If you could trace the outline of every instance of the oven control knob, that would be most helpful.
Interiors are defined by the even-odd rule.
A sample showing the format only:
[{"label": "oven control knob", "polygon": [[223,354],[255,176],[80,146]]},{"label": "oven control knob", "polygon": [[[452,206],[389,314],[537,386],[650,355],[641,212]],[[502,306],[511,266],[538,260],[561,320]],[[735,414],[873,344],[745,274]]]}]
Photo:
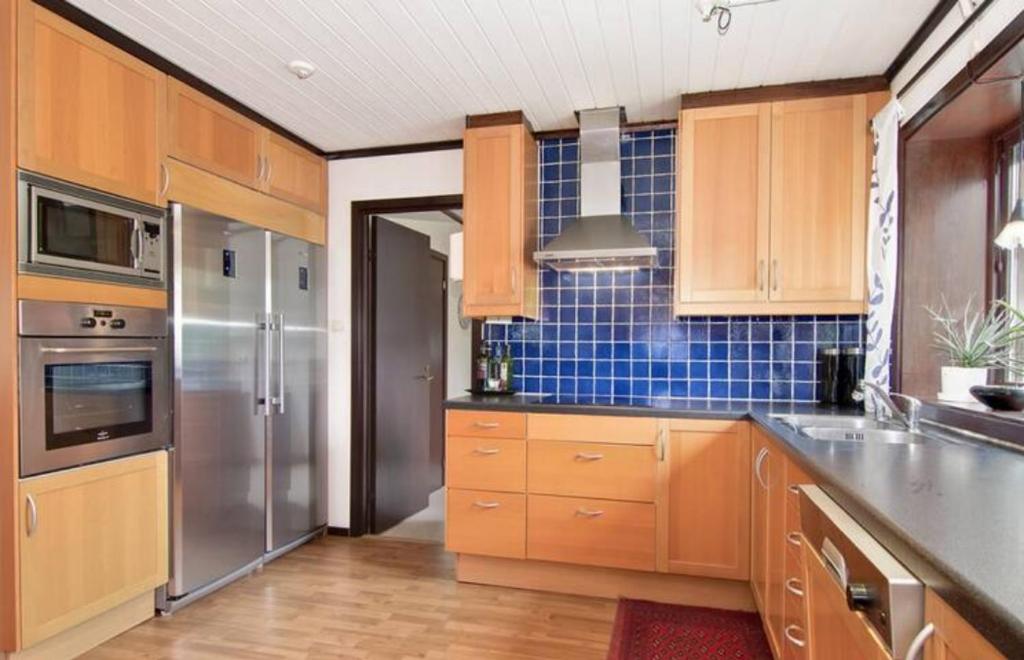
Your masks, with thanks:
[{"label": "oven control knob", "polygon": [[109,326],[113,329],[123,329],[126,325],[126,321],[122,319],[112,319]]},{"label": "oven control knob", "polygon": [[96,319],[91,317],[86,317],[81,319],[80,324],[81,328],[92,328],[96,327],[97,323]]},{"label": "oven control knob", "polygon": [[865,611],[871,608],[876,602],[876,591],[872,585],[864,583],[848,583],[846,590],[847,604],[850,609],[856,611]]}]

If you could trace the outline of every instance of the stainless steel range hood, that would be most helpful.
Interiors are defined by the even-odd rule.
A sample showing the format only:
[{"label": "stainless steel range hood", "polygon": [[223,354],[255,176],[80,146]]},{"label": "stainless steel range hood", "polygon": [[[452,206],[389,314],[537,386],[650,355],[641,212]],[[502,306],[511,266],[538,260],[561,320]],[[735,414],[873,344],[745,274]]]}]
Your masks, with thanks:
[{"label": "stainless steel range hood", "polygon": [[561,271],[634,270],[656,265],[657,251],[644,236],[634,229],[630,220],[621,214],[619,143],[620,108],[614,107],[580,112],[581,196],[581,216],[543,249],[533,253],[536,263]]}]

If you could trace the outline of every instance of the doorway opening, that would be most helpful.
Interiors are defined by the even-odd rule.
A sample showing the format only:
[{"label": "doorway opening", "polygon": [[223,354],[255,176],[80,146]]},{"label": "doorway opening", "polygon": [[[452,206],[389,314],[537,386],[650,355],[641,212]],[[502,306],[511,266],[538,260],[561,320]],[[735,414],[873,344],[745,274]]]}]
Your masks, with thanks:
[{"label": "doorway opening", "polygon": [[450,277],[450,237],[461,232],[461,195],[448,196],[355,202],[352,209],[353,281],[353,319],[351,535],[378,534],[391,537],[438,542],[444,541],[444,399],[461,394],[471,383],[472,357],[478,348],[480,326],[460,316],[461,280]]}]

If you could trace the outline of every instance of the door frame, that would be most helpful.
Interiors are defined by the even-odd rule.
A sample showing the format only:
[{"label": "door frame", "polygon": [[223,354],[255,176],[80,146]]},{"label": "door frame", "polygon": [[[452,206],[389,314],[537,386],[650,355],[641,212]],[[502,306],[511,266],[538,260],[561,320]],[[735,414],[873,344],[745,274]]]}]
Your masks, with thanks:
[{"label": "door frame", "polygon": [[459,194],[355,201],[351,207],[351,276],[352,288],[351,313],[352,325],[351,356],[350,487],[350,519],[348,532],[349,536],[360,536],[369,532],[372,520],[375,490],[374,468],[375,454],[374,448],[376,399],[375,394],[376,374],[375,351],[375,292],[374,288],[371,221],[371,216],[422,211],[442,211],[455,208],[462,208],[463,196]]},{"label": "door frame", "polygon": [[[449,326],[448,312],[449,296],[449,255],[430,249],[430,258],[441,263],[443,270],[442,307],[443,311],[442,318],[442,350],[441,359],[442,363],[441,384],[444,399],[448,397],[448,348]],[[446,418],[442,414],[441,423],[441,445],[442,449],[441,460],[442,487],[444,486],[446,474],[445,465],[446,444],[444,440],[446,436]]]}]

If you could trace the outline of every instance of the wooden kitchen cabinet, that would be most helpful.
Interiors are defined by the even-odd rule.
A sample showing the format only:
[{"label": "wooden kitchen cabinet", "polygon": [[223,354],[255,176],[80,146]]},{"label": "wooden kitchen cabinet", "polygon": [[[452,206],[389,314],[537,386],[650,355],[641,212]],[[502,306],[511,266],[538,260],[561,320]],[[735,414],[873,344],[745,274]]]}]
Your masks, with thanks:
[{"label": "wooden kitchen cabinet", "polygon": [[928,588],[925,595],[925,621],[931,623],[935,628],[933,633],[926,643],[924,653],[925,660],[1001,660],[1006,657],[998,651],[979,633],[936,594]]},{"label": "wooden kitchen cabinet", "polygon": [[23,648],[59,633],[157,587],[168,580],[168,497],[166,452],[161,451],[26,479],[19,483],[20,511],[19,521],[21,634]]},{"label": "wooden kitchen cabinet", "polygon": [[675,573],[742,580],[750,579],[751,449],[749,424],[741,422],[674,420],[669,423],[668,532],[668,572]]},{"label": "wooden kitchen cabinet", "polygon": [[466,128],[464,135],[464,257],[463,312],[468,317],[513,316],[536,318],[538,313],[537,269],[533,259],[537,233],[537,143],[524,123]]},{"label": "wooden kitchen cabinet", "polygon": [[29,0],[18,0],[18,163],[19,167],[151,204],[159,203],[161,182],[160,163],[164,152],[166,75]]},{"label": "wooden kitchen cabinet", "polygon": [[171,77],[168,81],[168,152],[173,158],[254,189],[260,188],[263,184],[266,167],[263,157],[264,129],[257,123]]},{"label": "wooden kitchen cabinet", "polygon": [[782,656],[785,600],[786,558],[785,516],[786,506],[785,457],[774,443],[770,441],[764,431],[754,428],[751,496],[751,586],[765,625],[765,629],[776,657]]},{"label": "wooden kitchen cabinet", "polygon": [[267,131],[264,151],[266,168],[264,190],[273,196],[298,205],[321,214],[326,213],[327,183],[327,167],[326,160],[283,137],[273,132]]}]

